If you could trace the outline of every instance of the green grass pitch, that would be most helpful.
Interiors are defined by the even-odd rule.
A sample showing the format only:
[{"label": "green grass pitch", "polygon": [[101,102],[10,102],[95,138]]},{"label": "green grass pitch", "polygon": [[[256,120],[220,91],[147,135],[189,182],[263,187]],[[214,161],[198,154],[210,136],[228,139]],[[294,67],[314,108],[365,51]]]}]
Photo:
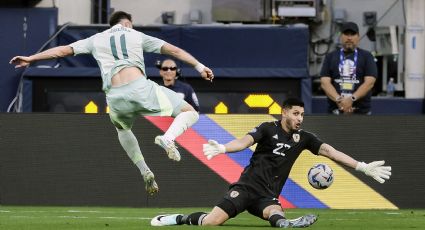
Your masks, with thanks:
[{"label": "green grass pitch", "polygon": [[[208,212],[211,208],[110,208],[88,207],[37,207],[15,206],[0,206],[0,229],[9,230],[32,230],[85,229],[89,230],[102,229],[137,229],[141,230],[154,229],[160,230],[171,229],[196,229],[198,226],[188,226],[184,225],[180,226],[154,227],[150,227],[150,219],[158,214],[171,213],[190,213],[196,211],[204,211]],[[294,218],[309,213],[319,214],[319,220],[312,226],[307,229],[320,229],[324,230],[335,229],[371,230],[392,229],[425,229],[425,210],[414,209],[410,210],[341,210],[319,209],[289,209],[285,212],[288,218]],[[245,212],[227,222],[223,226],[215,227],[213,229],[264,229],[271,228],[268,222],[257,218]]]}]

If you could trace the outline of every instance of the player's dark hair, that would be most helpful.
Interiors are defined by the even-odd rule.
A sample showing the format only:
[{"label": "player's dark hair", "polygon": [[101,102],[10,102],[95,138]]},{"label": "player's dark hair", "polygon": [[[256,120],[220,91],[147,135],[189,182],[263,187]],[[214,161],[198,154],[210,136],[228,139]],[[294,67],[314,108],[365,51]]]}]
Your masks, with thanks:
[{"label": "player's dark hair", "polygon": [[113,26],[119,23],[121,19],[129,19],[127,20],[132,21],[132,17],[131,14],[129,14],[123,11],[115,11],[110,17],[109,22],[110,26]]},{"label": "player's dark hair", "polygon": [[295,98],[289,98],[285,100],[284,100],[282,104],[282,108],[285,109],[290,109],[294,106],[299,106],[304,108],[304,103],[301,99]]}]

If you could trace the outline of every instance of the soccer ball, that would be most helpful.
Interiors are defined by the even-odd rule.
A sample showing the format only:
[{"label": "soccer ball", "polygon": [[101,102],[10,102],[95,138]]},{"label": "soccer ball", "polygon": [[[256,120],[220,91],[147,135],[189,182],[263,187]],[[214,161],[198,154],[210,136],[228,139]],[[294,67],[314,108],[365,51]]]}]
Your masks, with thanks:
[{"label": "soccer ball", "polygon": [[317,189],[325,189],[329,187],[332,184],[334,179],[333,174],[333,170],[327,165],[323,163],[321,163],[313,166],[308,172],[308,180],[311,186]]}]

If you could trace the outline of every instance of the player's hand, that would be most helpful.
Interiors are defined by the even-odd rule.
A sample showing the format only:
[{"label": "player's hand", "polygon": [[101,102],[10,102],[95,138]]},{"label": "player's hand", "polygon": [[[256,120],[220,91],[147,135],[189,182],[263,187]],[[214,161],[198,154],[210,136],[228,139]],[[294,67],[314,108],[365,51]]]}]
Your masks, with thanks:
[{"label": "player's hand", "polygon": [[203,144],[203,151],[208,160],[212,159],[213,157],[219,154],[225,153],[226,150],[224,145],[218,143],[218,142],[214,140],[210,140],[209,139],[208,144]]},{"label": "player's hand", "polygon": [[31,61],[30,57],[24,56],[16,56],[12,58],[9,63],[15,65],[15,68],[25,67],[29,65],[31,62]]},{"label": "player's hand", "polygon": [[203,72],[202,70],[201,75],[203,79],[208,80],[212,82],[213,78],[214,80],[214,75],[212,71],[212,70],[207,67],[204,67]]},{"label": "player's hand", "polygon": [[385,162],[385,161],[381,160],[383,161],[374,161],[368,164],[367,164],[363,162],[359,162],[356,167],[356,170],[362,172],[378,181],[378,182],[383,183],[390,178],[391,174],[391,166],[384,166]]}]

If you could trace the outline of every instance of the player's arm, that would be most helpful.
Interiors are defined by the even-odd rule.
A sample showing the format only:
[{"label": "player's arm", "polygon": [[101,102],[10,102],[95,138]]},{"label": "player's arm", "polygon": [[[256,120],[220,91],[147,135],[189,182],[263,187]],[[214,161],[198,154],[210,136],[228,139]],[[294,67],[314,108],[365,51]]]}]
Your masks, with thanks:
[{"label": "player's arm", "polygon": [[29,65],[29,64],[33,62],[42,60],[53,59],[62,57],[69,56],[74,54],[73,49],[69,46],[58,46],[30,56],[16,56],[11,59],[9,63],[15,65],[15,68],[25,67]]},{"label": "player's arm", "polygon": [[245,135],[244,137],[237,139],[231,141],[223,145],[214,140],[209,140],[207,144],[203,144],[203,149],[204,155],[206,155],[208,159],[210,159],[219,154],[226,153],[237,152],[242,150],[250,146],[254,143],[254,138],[250,135]]},{"label": "player's arm", "polygon": [[319,149],[319,154],[337,162],[343,164],[347,166],[355,169],[358,171],[362,172],[378,181],[378,182],[383,183],[390,178],[391,172],[391,166],[384,166],[385,161],[374,161],[368,164],[361,162],[357,161],[343,152],[337,150],[331,146],[323,142]]},{"label": "player's arm", "polygon": [[192,66],[199,72],[204,79],[212,81],[214,77],[212,70],[205,66],[190,54],[184,50],[171,44],[167,43],[165,43],[161,48],[161,53],[164,54],[172,56],[182,61],[183,61]]},{"label": "player's arm", "polygon": [[357,164],[358,164],[358,161],[357,161],[351,157],[342,152],[337,150],[328,144],[324,143],[320,146],[319,151],[319,155],[325,156],[326,157],[332,160],[352,168],[355,169]]},{"label": "player's arm", "polygon": [[333,85],[332,86],[332,81],[331,77],[327,76],[324,76],[320,78],[321,86],[328,98],[337,103],[340,98],[340,96]]}]

